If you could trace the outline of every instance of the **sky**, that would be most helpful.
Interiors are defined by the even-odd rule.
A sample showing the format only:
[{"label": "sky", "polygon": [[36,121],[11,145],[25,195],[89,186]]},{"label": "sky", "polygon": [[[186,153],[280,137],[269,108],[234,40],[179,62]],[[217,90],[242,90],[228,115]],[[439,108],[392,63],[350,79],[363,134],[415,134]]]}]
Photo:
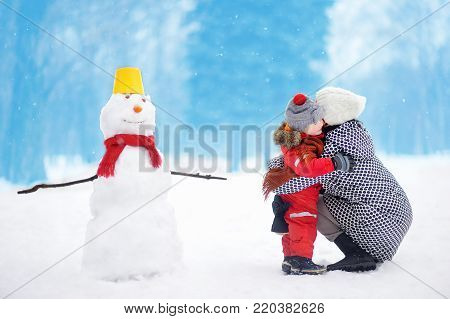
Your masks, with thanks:
[{"label": "sky", "polygon": [[[158,145],[166,155],[187,156],[213,152],[202,147],[200,131],[206,127],[211,129],[212,147],[218,156],[231,163],[231,169],[239,170],[242,158],[257,156],[258,146],[235,133],[232,146],[224,130],[217,131],[222,125],[251,126],[257,128],[266,124],[262,139],[269,144],[271,130],[282,121],[282,113],[289,98],[298,91],[312,95],[324,84],[343,87],[367,97],[367,105],[361,119],[372,134],[378,151],[383,153],[411,155],[445,153],[450,149],[449,72],[449,48],[450,6],[446,6],[406,32],[413,25],[443,5],[446,1],[354,1],[350,0],[322,1],[210,1],[206,0],[128,1],[50,1],[0,0],[0,72],[2,76],[0,119],[0,178],[17,183],[28,183],[48,178],[48,165],[57,157],[74,162],[97,163],[104,152],[98,120],[100,110],[111,94],[113,80],[111,76],[117,67],[132,65],[141,68],[146,91],[157,105]],[[192,128],[192,139],[187,135],[177,139],[174,131],[181,125]],[[271,150],[263,154],[264,160],[271,154]],[[344,74],[327,83],[348,68]]]}]

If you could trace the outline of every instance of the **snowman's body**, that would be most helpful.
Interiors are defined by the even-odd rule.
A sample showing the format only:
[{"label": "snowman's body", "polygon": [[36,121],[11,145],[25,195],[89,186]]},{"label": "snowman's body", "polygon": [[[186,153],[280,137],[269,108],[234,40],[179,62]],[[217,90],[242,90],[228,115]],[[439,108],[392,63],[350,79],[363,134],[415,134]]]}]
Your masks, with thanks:
[{"label": "snowman's body", "polygon": [[[174,211],[167,199],[167,193],[171,185],[171,175],[165,164],[158,168],[152,167],[149,155],[145,147],[125,146],[115,164],[114,176],[98,178],[94,183],[94,191],[91,197],[91,211],[93,218],[88,224],[86,240],[90,242],[85,246],[83,262],[84,269],[98,278],[113,280],[135,278],[141,276],[148,276],[172,270],[181,258],[181,249],[177,234]],[[148,99],[136,94],[127,97],[121,94],[114,94],[102,111],[101,120],[101,127],[106,139],[119,134],[153,134],[155,108]],[[133,110],[137,104],[141,110],[138,112]]]}]

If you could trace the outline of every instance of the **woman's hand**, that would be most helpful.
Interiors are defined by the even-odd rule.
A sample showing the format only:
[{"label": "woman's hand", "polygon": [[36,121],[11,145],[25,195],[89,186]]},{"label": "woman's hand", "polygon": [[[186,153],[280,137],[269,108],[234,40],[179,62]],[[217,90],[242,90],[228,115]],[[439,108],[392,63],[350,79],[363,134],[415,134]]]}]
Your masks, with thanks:
[{"label": "woman's hand", "polygon": [[353,157],[350,156],[343,153],[338,153],[333,157],[331,158],[335,168],[335,170],[339,170],[347,172],[352,172],[356,163]]}]

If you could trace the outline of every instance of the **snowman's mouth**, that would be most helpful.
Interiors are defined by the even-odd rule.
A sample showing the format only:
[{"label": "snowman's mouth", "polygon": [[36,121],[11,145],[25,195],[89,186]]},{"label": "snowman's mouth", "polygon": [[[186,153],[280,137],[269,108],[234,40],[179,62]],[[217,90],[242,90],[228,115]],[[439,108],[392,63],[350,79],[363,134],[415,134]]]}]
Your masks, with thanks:
[{"label": "snowman's mouth", "polygon": [[141,121],[131,121],[123,119],[123,123],[124,122],[131,124],[142,124],[146,121],[145,120]]}]

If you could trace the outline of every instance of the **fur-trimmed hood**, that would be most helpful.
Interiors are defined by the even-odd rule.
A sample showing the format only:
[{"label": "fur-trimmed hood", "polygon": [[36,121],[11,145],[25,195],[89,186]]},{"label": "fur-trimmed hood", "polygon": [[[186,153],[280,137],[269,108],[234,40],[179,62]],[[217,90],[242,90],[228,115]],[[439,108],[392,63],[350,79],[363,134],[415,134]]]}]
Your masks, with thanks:
[{"label": "fur-trimmed hood", "polygon": [[293,148],[297,146],[301,143],[302,138],[301,136],[301,132],[293,130],[285,130],[286,122],[282,122],[282,123],[277,130],[273,133],[274,143],[277,145],[283,146],[289,149]]},{"label": "fur-trimmed hood", "polygon": [[339,125],[351,120],[356,119],[363,111],[365,107],[366,99],[365,97],[358,95],[352,92],[341,88],[331,87],[326,87],[316,92],[316,100],[318,104],[324,108],[324,119],[327,124],[332,125]]}]

